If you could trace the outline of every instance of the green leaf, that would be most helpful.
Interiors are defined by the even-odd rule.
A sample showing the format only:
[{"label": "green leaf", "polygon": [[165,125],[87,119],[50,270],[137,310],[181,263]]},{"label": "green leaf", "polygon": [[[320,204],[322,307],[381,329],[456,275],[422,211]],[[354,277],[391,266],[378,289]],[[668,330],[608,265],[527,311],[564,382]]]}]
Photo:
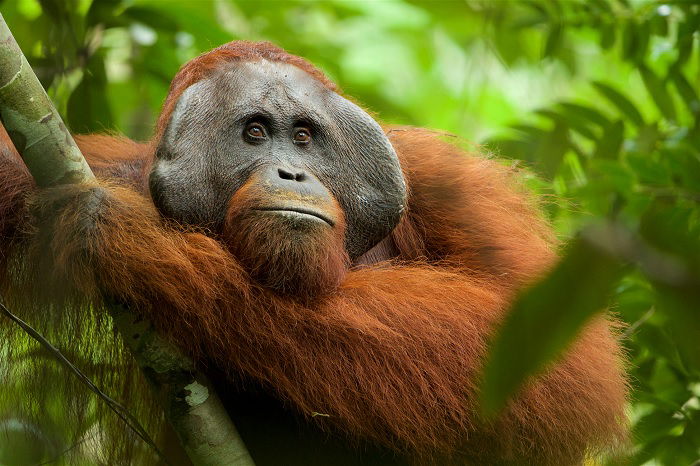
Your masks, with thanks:
[{"label": "green leaf", "polygon": [[550,57],[555,56],[561,45],[563,38],[563,30],[561,25],[558,21],[550,27],[549,33],[547,37],[543,54],[543,57]]},{"label": "green leaf", "polygon": [[700,352],[697,347],[700,340],[700,316],[698,312],[698,303],[700,303],[700,280],[687,280],[682,283],[668,284],[656,283],[659,294],[658,304],[660,311],[669,316],[669,330],[677,347],[685,366],[700,372]]},{"label": "green leaf", "polygon": [[700,352],[697,345],[700,340],[700,317],[698,313],[698,303],[700,303],[700,223],[697,222],[698,210],[695,204],[682,205],[667,199],[658,198],[646,211],[640,222],[640,232],[646,241],[654,247],[657,257],[647,254],[644,270],[659,292],[658,306],[660,310],[669,316],[669,328],[673,333],[675,341],[686,365],[700,371]]},{"label": "green leaf", "polygon": [[605,229],[590,229],[572,242],[558,265],[541,281],[519,296],[494,339],[484,372],[481,393],[481,405],[483,413],[488,417],[495,416],[530,376],[542,370],[567,347],[590,318],[605,308],[609,294],[621,276],[622,268],[616,259],[600,247],[601,240],[606,242],[607,234]]},{"label": "green leaf", "polygon": [[485,145],[498,156],[518,159],[530,162],[532,161],[532,142],[516,139],[490,139]]},{"label": "green leaf", "polygon": [[633,103],[623,94],[612,87],[600,81],[593,82],[594,87],[624,115],[630,119],[636,126],[644,126],[644,119]]},{"label": "green leaf", "polygon": [[670,155],[670,151],[662,148],[660,151],[660,158],[651,157],[646,153],[631,151],[625,155],[625,161],[628,167],[634,172],[636,179],[636,183],[638,188],[644,185],[649,186],[657,186],[663,189],[673,184],[671,173],[665,159],[676,155]]},{"label": "green leaf", "polygon": [[116,23],[115,18],[118,18],[118,11],[122,6],[122,0],[100,0],[92,3],[86,16],[86,24],[92,26],[100,23],[107,24],[112,24]]},{"label": "green leaf", "polygon": [[601,27],[600,45],[602,49],[606,50],[610,48],[615,44],[616,32],[616,26],[614,23],[610,23],[606,22]]},{"label": "green leaf", "polygon": [[639,63],[643,63],[646,56],[650,38],[651,36],[651,26],[647,21],[643,21],[638,27],[636,33],[636,41],[635,48],[631,57],[635,62]]},{"label": "green leaf", "polygon": [[652,31],[655,35],[662,36],[668,36],[669,27],[668,16],[664,16],[657,14],[652,17],[650,21]]},{"label": "green leaf", "polygon": [[688,60],[692,52],[694,37],[694,33],[697,31],[700,20],[700,15],[690,15],[687,20],[680,23],[677,30],[676,47],[678,51],[678,57],[674,65],[680,67]]},{"label": "green leaf", "polygon": [[641,66],[639,70],[647,90],[659,109],[662,115],[669,121],[676,121],[676,114],[671,95],[668,91],[664,82],[650,69],[645,66]]},{"label": "green leaf", "polygon": [[148,47],[144,47],[143,54],[142,69],[151,75],[160,79],[164,84],[168,84],[180,66],[175,47],[172,46],[172,41],[168,40],[161,34],[159,40],[152,46]]},{"label": "green leaf", "polygon": [[636,150],[642,153],[649,154],[658,148],[664,136],[658,128],[658,122],[653,122],[653,123],[640,127],[635,143]]},{"label": "green leaf", "polygon": [[27,421],[20,419],[9,417],[0,420],[0,464],[7,465],[21,465],[40,464],[50,458],[57,453],[55,448],[51,443],[51,439],[46,437],[39,427]]},{"label": "green leaf", "polygon": [[511,128],[521,133],[526,137],[534,140],[542,138],[546,136],[547,132],[546,130],[538,127],[526,124],[515,124],[510,126]]},{"label": "green leaf", "polygon": [[568,127],[564,124],[560,122],[555,124],[553,130],[540,139],[537,143],[533,158],[540,168],[543,175],[548,179],[552,179],[556,174],[569,146]]},{"label": "green leaf", "polygon": [[691,148],[687,148],[680,148],[674,151],[673,160],[671,166],[675,175],[680,178],[680,185],[700,194],[700,154]]},{"label": "green leaf", "polygon": [[607,127],[610,123],[609,119],[596,109],[591,107],[576,103],[566,102],[562,102],[557,105],[568,118],[574,118],[583,117],[598,125],[603,128]]},{"label": "green leaf", "polygon": [[124,11],[123,15],[133,21],[142,23],[151,27],[159,31],[176,32],[179,30],[179,23],[174,19],[162,8],[153,8],[145,6],[131,6]]},{"label": "green leaf", "polygon": [[104,63],[100,55],[95,55],[91,59],[82,80],[69,98],[67,106],[67,121],[72,132],[77,133],[102,132],[114,128],[113,118],[106,94],[106,76]]},{"label": "green leaf", "polygon": [[624,140],[624,124],[622,120],[618,120],[605,128],[602,138],[598,142],[594,154],[594,158],[616,159],[618,156]]},{"label": "green leaf", "polygon": [[624,59],[629,60],[633,60],[636,55],[637,46],[638,40],[636,23],[632,18],[625,23],[623,34],[622,47],[622,52]]},{"label": "green leaf", "polygon": [[635,426],[634,430],[635,436],[641,440],[648,441],[655,440],[667,436],[669,432],[682,422],[675,416],[673,412],[658,410],[651,413],[640,420]]},{"label": "green leaf", "polygon": [[700,98],[693,87],[683,74],[681,70],[675,67],[670,70],[669,76],[670,78],[689,110],[692,115],[698,115],[700,112]]},{"label": "green leaf", "polygon": [[592,158],[589,163],[588,176],[596,182],[592,184],[592,188],[597,188],[596,201],[602,201],[604,208],[601,212],[610,212],[610,209],[615,207],[611,205],[613,198],[608,197],[616,193],[622,194],[626,199],[637,183],[634,172],[629,167],[615,159],[597,158]]},{"label": "green leaf", "polygon": [[565,115],[550,109],[540,109],[535,112],[536,113],[543,116],[555,122],[559,122],[567,124],[570,128],[585,137],[592,140],[597,140],[598,136],[590,126],[590,122],[586,119],[573,114]]},{"label": "green leaf", "polygon": [[608,0],[591,0],[588,2],[583,2],[583,6],[590,7],[594,10],[593,14],[598,15],[610,15],[615,14]]}]

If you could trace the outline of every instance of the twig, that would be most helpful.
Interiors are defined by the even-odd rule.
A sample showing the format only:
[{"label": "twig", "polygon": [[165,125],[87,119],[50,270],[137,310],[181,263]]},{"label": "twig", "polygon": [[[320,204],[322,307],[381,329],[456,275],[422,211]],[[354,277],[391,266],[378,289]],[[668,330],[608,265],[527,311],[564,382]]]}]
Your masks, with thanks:
[{"label": "twig", "polygon": [[98,387],[78,368],[65,357],[58,348],[54,346],[36,330],[13,313],[0,300],[0,311],[6,316],[14,322],[51,354],[93,392],[106,403],[113,412],[132,430],[147,444],[151,447],[165,464],[169,464],[163,454],[136,418],[121,404],[106,394]]},{"label": "twig", "polygon": [[625,330],[622,335],[622,339],[629,339],[636,331],[641,325],[651,318],[651,317],[655,312],[655,308],[656,307],[652,306],[642,316]]}]

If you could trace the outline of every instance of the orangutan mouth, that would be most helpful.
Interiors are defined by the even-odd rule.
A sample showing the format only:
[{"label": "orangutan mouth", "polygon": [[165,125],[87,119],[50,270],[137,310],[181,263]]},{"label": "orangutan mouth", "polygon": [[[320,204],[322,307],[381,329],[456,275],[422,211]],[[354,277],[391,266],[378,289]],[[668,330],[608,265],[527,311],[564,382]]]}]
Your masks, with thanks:
[{"label": "orangutan mouth", "polygon": [[252,209],[259,211],[276,212],[293,213],[293,215],[297,215],[301,216],[312,217],[315,219],[319,219],[323,221],[332,227],[335,225],[335,222],[327,216],[320,212],[308,208],[302,207],[295,207],[286,206],[282,207],[265,207]]}]

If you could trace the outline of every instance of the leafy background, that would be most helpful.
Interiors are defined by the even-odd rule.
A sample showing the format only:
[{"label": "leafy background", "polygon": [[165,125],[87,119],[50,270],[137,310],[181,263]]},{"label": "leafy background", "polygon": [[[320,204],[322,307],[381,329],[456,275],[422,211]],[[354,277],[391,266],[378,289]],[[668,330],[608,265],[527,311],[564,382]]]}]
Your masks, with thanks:
[{"label": "leafy background", "polygon": [[[148,139],[171,78],[182,62],[231,39],[270,40],[320,66],[346,92],[388,122],[429,127],[450,132],[497,156],[520,161],[534,174],[527,182],[549,200],[546,210],[562,239],[573,239],[562,264],[549,279],[519,302],[494,351],[485,382],[493,390],[483,404],[495,410],[526,376],[556,355],[606,299],[627,325],[623,337],[631,359],[633,445],[627,457],[606,460],[612,464],[689,465],[700,461],[700,101],[700,6],[695,2],[663,2],[644,0],[417,1],[401,0],[368,1],[106,0],[4,0],[0,9],[37,74],[74,132],[117,131],[139,140]],[[71,423],[55,400],[41,420],[30,421],[1,415],[11,407],[0,407],[0,465],[23,465],[71,455],[85,455],[85,464],[92,464],[88,453],[67,443],[61,431]],[[533,340],[526,329],[538,332],[539,346],[525,349],[517,342]],[[12,389],[25,390],[20,380]]]}]

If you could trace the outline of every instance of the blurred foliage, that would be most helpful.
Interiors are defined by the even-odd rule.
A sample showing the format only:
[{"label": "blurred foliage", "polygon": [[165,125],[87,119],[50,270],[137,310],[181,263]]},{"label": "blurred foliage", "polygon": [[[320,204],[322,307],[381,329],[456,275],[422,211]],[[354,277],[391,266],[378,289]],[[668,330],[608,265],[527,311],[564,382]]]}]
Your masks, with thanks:
[{"label": "blurred foliage", "polygon": [[[371,1],[112,0],[4,0],[0,9],[34,68],[74,132],[115,130],[137,139],[148,139],[171,78],[182,62],[231,39],[270,40],[320,66],[345,91],[386,121],[442,129],[478,143],[498,156],[519,159],[536,174],[527,183],[548,198],[547,212],[562,238],[578,236],[558,271],[519,302],[509,330],[504,331],[491,367],[503,398],[516,389],[523,376],[554,358],[598,307],[603,297],[611,295],[612,308],[627,325],[623,335],[631,360],[633,447],[629,458],[615,460],[632,465],[690,465],[700,458],[700,5],[691,1],[664,2],[641,0],[415,1],[411,0]],[[24,431],[30,443],[44,446],[27,452],[46,459],[67,447],[59,426],[71,421],[50,409],[41,427],[5,415],[3,429],[13,435]],[[0,436],[0,464],[24,464],[17,459],[18,449],[9,450]],[[536,341],[541,346],[520,352],[521,345]],[[498,378],[510,369],[515,375]]]}]

